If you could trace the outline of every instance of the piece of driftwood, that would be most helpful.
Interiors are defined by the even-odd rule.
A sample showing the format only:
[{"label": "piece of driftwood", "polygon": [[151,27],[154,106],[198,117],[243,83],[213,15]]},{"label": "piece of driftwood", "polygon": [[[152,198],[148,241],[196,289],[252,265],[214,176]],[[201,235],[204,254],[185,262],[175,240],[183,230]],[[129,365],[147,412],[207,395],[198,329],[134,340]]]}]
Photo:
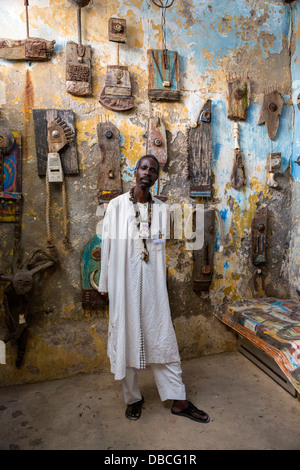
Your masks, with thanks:
[{"label": "piece of driftwood", "polygon": [[247,120],[247,115],[248,109],[250,102],[250,83],[249,79],[245,79],[247,80],[236,78],[238,79],[228,81],[227,84],[228,87],[227,92],[227,118],[234,120]]},{"label": "piece of driftwood", "polygon": [[193,290],[196,292],[208,291],[212,280],[213,268],[214,241],[215,237],[215,213],[214,209],[205,209],[204,216],[204,236],[203,247],[197,250],[193,250]]},{"label": "piece of driftwood", "polygon": [[20,367],[22,363],[26,349],[28,334],[28,329],[31,324],[33,315],[30,309],[30,302],[33,292],[35,276],[40,272],[50,267],[56,263],[57,259],[48,253],[40,249],[34,249],[27,257],[19,268],[17,263],[19,252],[14,253],[13,265],[11,274],[0,274],[0,280],[5,281],[9,281],[10,285],[4,290],[4,299],[3,299],[6,323],[9,331],[3,340],[6,343],[12,340],[16,340],[17,346],[17,353],[16,366]]},{"label": "piece of driftwood", "polygon": [[280,93],[276,90],[265,94],[263,100],[258,121],[258,124],[265,124],[268,135],[271,140],[275,138],[276,136],[279,124],[279,117],[281,113],[283,105],[283,101]]},{"label": "piece of driftwood", "polygon": [[120,168],[120,148],[119,141],[120,131],[110,122],[97,123],[97,132],[98,142],[100,149],[101,156],[98,173],[98,202],[100,203],[109,201],[115,197],[122,194],[122,188]]},{"label": "piece of driftwood", "polygon": [[11,60],[43,61],[51,59],[54,52],[54,48],[55,40],[50,41],[45,39],[39,38],[35,38],[31,37],[24,40],[0,39],[0,59]]},{"label": "piece of driftwood", "polygon": [[[38,173],[40,177],[46,175],[47,166],[47,162],[49,150],[47,141],[48,133],[48,124],[52,121],[58,118],[62,121],[66,123],[73,133],[75,134],[74,114],[72,110],[42,109],[33,109],[33,114],[37,160]],[[79,170],[78,165],[78,161],[76,143],[75,139],[73,139],[59,152],[64,175],[73,175],[78,174]]]},{"label": "piece of driftwood", "polygon": [[189,168],[190,186],[190,197],[210,197],[212,188],[211,173],[212,148],[211,129],[211,100],[207,100],[201,109],[197,121],[190,129],[188,139]]},{"label": "piece of driftwood", "polygon": [[154,118],[149,118],[148,134],[147,143],[147,154],[151,154],[156,157],[160,164],[160,168],[163,169],[167,161],[168,154],[167,153],[167,146],[166,129],[163,121],[159,116]]},{"label": "piece of driftwood", "polygon": [[101,295],[98,291],[99,279],[101,267],[101,252],[102,240],[100,235],[95,235],[85,246],[82,252],[81,259],[81,274],[82,296],[82,304],[83,308],[95,308],[108,304],[108,297]]},{"label": "piece of driftwood", "polygon": [[252,261],[255,266],[260,266],[266,262],[266,245],[267,227],[267,223],[268,211],[267,207],[264,207],[258,210],[257,210],[253,218],[251,225],[252,247]]},{"label": "piece of driftwood", "polygon": [[178,53],[175,51],[151,49],[147,51],[148,63],[148,99],[153,102],[158,101],[180,101],[180,91],[179,68],[179,62]]},{"label": "piece of driftwood", "polygon": [[66,87],[68,93],[79,96],[86,96],[92,94],[91,77],[91,46],[87,45],[81,45],[71,41],[69,41],[66,46]]}]

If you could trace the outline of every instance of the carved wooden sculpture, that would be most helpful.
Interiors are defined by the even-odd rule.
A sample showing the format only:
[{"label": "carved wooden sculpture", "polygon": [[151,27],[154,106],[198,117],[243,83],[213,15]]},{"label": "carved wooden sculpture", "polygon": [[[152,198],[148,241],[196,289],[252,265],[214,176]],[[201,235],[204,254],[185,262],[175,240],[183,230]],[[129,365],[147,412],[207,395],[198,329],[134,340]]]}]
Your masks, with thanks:
[{"label": "carved wooden sculpture", "polygon": [[4,305],[6,321],[9,332],[4,339],[5,343],[15,339],[17,343],[17,353],[16,366],[20,368],[25,353],[28,335],[28,329],[32,320],[32,312],[30,309],[30,298],[31,300],[34,284],[34,276],[38,273],[52,266],[57,261],[54,257],[40,249],[34,249],[28,256],[20,267],[17,267],[17,263],[18,251],[14,255],[14,260],[11,274],[0,274],[0,280],[9,281],[10,285],[4,290]]}]

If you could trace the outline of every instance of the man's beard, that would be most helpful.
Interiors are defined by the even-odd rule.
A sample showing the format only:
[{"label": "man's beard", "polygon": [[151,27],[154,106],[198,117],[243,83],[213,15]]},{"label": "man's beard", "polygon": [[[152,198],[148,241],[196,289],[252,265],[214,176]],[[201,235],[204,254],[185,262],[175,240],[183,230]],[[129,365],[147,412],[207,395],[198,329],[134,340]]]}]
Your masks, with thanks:
[{"label": "man's beard", "polygon": [[152,185],[151,182],[147,181],[140,181],[139,185],[142,190],[144,191],[149,190]]}]

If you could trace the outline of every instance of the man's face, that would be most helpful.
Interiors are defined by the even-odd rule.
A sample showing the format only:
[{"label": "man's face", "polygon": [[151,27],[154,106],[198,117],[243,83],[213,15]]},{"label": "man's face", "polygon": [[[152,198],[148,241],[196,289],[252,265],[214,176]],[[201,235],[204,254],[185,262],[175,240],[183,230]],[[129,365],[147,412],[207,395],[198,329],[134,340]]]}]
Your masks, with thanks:
[{"label": "man's face", "polygon": [[158,177],[158,172],[157,165],[156,161],[151,158],[143,158],[140,163],[139,169],[137,167],[134,172],[136,179],[136,184],[144,190],[153,186],[156,181]]}]

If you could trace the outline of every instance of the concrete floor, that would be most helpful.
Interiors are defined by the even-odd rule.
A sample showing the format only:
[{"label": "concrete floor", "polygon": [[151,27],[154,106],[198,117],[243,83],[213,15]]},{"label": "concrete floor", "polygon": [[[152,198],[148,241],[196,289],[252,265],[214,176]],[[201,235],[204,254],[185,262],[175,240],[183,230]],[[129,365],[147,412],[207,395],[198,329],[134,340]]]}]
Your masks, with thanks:
[{"label": "concrete floor", "polygon": [[183,362],[183,376],[190,400],[210,414],[211,420],[209,424],[200,424],[185,418],[175,416],[170,413],[171,402],[161,403],[150,370],[139,371],[141,388],[145,399],[141,420],[133,422],[124,417],[125,407],[120,383],[114,381],[112,375],[108,373],[85,375],[44,383],[15,386],[0,389],[0,450],[110,450],[189,450],[300,450],[300,401],[292,396],[263,372],[238,352],[210,356]]}]

